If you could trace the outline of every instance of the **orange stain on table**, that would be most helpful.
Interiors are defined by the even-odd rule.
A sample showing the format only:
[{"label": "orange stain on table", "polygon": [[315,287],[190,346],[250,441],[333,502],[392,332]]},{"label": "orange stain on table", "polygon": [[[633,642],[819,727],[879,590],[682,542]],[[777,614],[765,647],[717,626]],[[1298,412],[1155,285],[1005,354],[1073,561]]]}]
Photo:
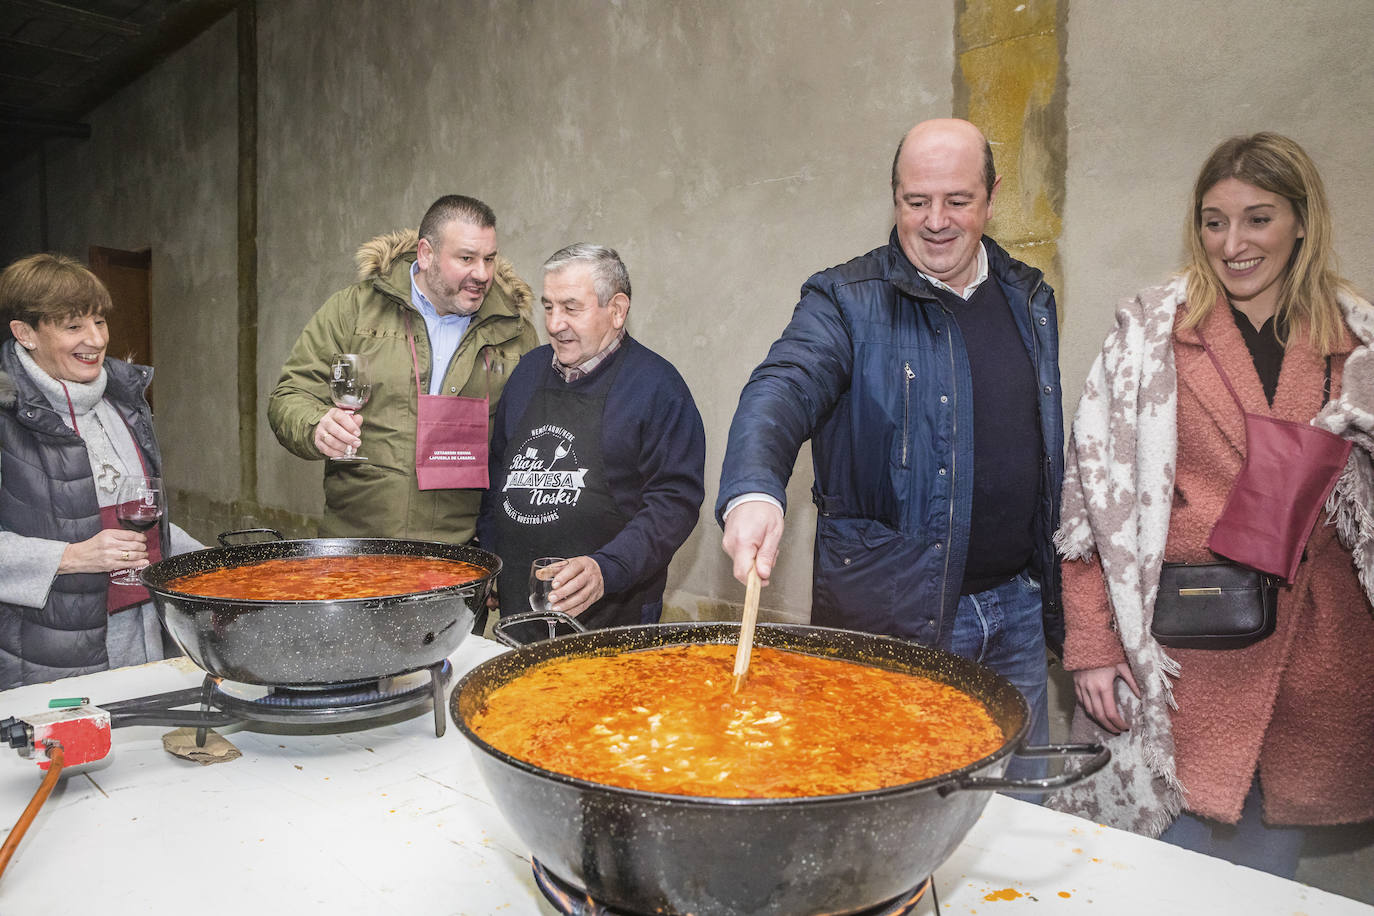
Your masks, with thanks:
[{"label": "orange stain on table", "polygon": [[1020,898],[1024,895],[1012,888],[1004,888],[1004,889],[993,891],[985,895],[983,899],[986,901],[1008,901]]},{"label": "orange stain on table", "polygon": [[1071,898],[1071,894],[1066,891],[1058,891],[1058,896],[1062,898]]}]

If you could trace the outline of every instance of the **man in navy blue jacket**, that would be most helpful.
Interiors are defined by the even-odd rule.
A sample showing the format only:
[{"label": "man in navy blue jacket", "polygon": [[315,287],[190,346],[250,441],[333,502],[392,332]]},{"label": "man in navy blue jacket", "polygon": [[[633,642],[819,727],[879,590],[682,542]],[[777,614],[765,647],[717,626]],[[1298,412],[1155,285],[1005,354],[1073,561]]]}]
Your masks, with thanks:
[{"label": "man in navy blue jacket", "polygon": [[[744,387],[729,435],[716,511],[736,578],[744,582],[753,563],[766,584],[782,537],[786,485],[802,443],[810,438],[815,468],[814,501],[818,508],[811,622],[895,636],[946,649],[987,665],[1016,684],[1031,705],[1031,743],[1048,740],[1046,641],[1062,641],[1057,562],[1053,544],[1064,458],[1055,301],[1040,272],[1014,259],[983,233],[998,185],[990,147],[978,128],[964,120],[942,119],[916,124],[899,145],[891,173],[896,225],[886,246],[809,278],[789,324]],[[1016,760],[1008,775],[1037,775],[1039,762]]]},{"label": "man in navy blue jacket", "polygon": [[497,583],[503,615],[527,611],[532,560],[550,555],[570,558],[553,574],[552,609],[578,617],[588,628],[658,622],[669,560],[694,529],[704,495],[704,428],[688,387],[674,366],[624,332],[632,292],[626,268],[614,249],[580,243],[560,250],[544,263],[543,306],[549,344],[527,353],[512,373],[495,412],[490,449],[490,482],[478,527],[481,544],[501,556],[504,566]]}]

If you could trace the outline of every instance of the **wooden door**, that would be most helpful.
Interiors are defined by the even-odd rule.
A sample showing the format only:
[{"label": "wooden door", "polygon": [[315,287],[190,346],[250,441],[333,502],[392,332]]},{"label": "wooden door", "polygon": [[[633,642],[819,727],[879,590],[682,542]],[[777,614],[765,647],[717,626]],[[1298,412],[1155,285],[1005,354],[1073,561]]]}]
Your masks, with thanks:
[{"label": "wooden door", "polygon": [[[150,283],[151,251],[146,249],[139,252],[92,246],[89,250],[90,269],[108,287],[114,308],[107,317],[110,339],[107,354],[118,358],[152,366],[151,335]],[[151,388],[148,397],[152,403]]]}]

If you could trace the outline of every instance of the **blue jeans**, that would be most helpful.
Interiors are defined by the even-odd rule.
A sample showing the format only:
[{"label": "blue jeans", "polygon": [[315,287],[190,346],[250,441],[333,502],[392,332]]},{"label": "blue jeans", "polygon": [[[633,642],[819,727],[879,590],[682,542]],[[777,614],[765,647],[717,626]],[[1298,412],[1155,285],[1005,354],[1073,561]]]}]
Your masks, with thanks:
[{"label": "blue jeans", "polygon": [[1262,819],[1262,797],[1259,781],[1256,777],[1245,800],[1240,821],[1233,826],[1185,812],[1158,838],[1164,842],[1286,878],[1295,879],[1305,831],[1298,827],[1267,826]]},{"label": "blue jeans", "polygon": [[[1048,699],[1048,674],[1042,614],[1041,588],[1038,581],[1023,572],[1007,583],[987,591],[960,597],[957,607],[950,648],[956,654],[986,666],[1009,681],[1019,690],[1028,703],[1030,728],[1024,743],[1034,746],[1046,745],[1049,739]],[[1012,757],[1004,776],[1014,779],[1038,779],[1047,776],[1048,767],[1046,759]],[[1040,794],[1008,793],[1023,800],[1040,803]]]}]

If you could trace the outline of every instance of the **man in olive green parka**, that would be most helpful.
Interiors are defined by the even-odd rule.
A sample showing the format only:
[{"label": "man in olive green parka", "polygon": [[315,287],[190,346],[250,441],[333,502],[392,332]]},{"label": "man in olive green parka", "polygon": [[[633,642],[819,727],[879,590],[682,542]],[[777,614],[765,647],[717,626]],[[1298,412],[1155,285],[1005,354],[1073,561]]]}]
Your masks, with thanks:
[{"label": "man in olive green parka", "polygon": [[[325,537],[379,537],[466,542],[473,538],[482,489],[420,489],[416,469],[418,382],[425,394],[488,399],[488,417],[493,413],[510,371],[539,342],[530,315],[533,293],[507,260],[496,253],[495,216],[485,204],[473,198],[450,195],[435,201],[417,231],[399,231],[370,240],[357,251],[358,282],[334,294],[311,318],[292,349],[268,405],[269,423],[281,444],[304,459],[340,458],[351,444],[367,461],[325,461],[325,510],[318,534]],[[371,397],[356,414],[332,406],[330,389],[331,361],[335,353],[362,353],[371,377]]]}]

